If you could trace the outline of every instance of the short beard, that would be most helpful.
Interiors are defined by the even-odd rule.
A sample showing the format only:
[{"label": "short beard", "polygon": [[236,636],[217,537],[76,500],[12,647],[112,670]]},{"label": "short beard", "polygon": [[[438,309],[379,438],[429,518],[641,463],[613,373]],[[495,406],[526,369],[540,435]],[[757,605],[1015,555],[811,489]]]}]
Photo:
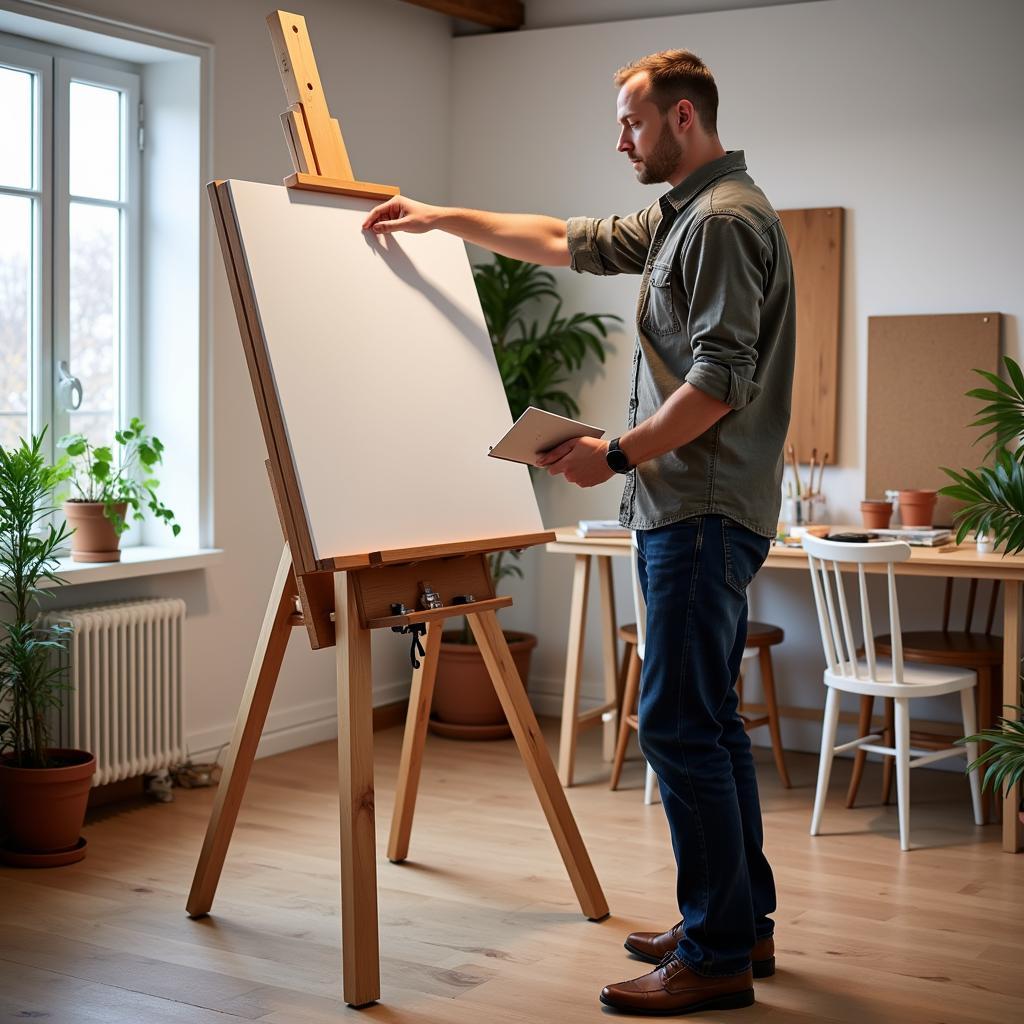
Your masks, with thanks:
[{"label": "short beard", "polygon": [[643,184],[666,182],[679,165],[683,155],[683,148],[672,133],[666,117],[662,130],[651,154],[643,160],[643,165],[638,174],[638,181]]}]

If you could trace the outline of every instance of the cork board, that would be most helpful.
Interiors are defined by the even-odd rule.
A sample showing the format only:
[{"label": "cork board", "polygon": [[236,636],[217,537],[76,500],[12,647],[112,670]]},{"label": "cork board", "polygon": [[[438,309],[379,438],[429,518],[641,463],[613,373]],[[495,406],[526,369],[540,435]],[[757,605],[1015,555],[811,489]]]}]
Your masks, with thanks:
[{"label": "cork board", "polygon": [[[977,368],[998,373],[1000,334],[1000,313],[975,313],[969,314],[870,317],[868,321],[868,371],[865,498],[882,498],[886,489],[938,489],[951,482],[939,467],[974,468],[981,464],[986,447],[972,444],[983,428],[970,428],[981,404],[963,393],[985,383],[972,369]],[[950,525],[960,503],[940,496],[934,519],[935,525]]]},{"label": "cork board", "polygon": [[842,207],[778,211],[791,251],[796,289],[796,353],[791,420],[787,444],[792,444],[801,463],[809,462],[812,449],[817,448],[819,460],[828,451],[830,464],[838,464],[837,439],[837,402],[844,212]]}]

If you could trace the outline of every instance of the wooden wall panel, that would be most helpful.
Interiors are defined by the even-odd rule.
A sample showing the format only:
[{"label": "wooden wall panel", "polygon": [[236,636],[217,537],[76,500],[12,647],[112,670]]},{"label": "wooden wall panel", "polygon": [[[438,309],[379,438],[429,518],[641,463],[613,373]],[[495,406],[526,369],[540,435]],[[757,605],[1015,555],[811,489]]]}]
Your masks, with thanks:
[{"label": "wooden wall panel", "polygon": [[844,210],[840,207],[778,211],[792,254],[797,300],[797,352],[794,379],[792,412],[788,443],[793,445],[800,463],[808,463],[813,448],[817,448],[819,460],[828,451],[831,465],[839,462],[837,447],[837,405]]},{"label": "wooden wall panel", "polygon": [[[985,383],[972,369],[978,368],[998,372],[1000,321],[999,313],[972,313],[968,314],[870,317],[868,321],[868,380],[866,426],[866,498],[883,498],[885,489],[938,489],[951,482],[939,467],[974,468],[981,463],[986,447],[972,444],[982,429],[967,426],[976,418],[981,404],[963,393]],[[935,525],[950,525],[959,502],[940,497],[934,519]]]}]

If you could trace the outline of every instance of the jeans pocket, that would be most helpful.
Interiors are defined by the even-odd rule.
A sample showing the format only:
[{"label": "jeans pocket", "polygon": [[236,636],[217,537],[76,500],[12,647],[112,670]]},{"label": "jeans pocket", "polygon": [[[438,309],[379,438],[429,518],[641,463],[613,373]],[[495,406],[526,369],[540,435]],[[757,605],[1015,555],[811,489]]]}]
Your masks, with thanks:
[{"label": "jeans pocket", "polygon": [[752,532],[723,516],[721,520],[723,549],[725,564],[725,579],[728,585],[742,596],[752,580],[766,559],[770,544],[770,540]]}]

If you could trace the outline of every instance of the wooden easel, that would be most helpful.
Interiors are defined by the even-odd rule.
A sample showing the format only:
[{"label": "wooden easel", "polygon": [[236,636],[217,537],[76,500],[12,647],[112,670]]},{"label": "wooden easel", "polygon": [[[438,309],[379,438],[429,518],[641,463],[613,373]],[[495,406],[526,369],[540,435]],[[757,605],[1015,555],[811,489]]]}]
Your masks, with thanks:
[{"label": "wooden easel", "polygon": [[[292,628],[304,625],[313,650],[335,646],[338,689],[338,752],[341,850],[341,920],[344,999],[352,1006],[366,1006],[380,998],[375,841],[370,630],[426,623],[425,654],[413,676],[387,857],[397,864],[407,857],[425,736],[444,620],[466,614],[585,916],[596,921],[608,915],[608,907],[495,614],[512,599],[496,595],[486,556],[490,552],[541,544],[555,537],[547,532],[317,559],[304,506],[240,244],[223,182],[213,182],[208,188],[268,451],[267,467],[285,541],[187,904],[187,913],[194,918],[209,913]],[[267,17],[290,107],[281,116],[296,172],[284,180],[288,187],[383,199],[397,194],[397,187],[354,181],[338,122],[331,117],[323,97],[304,18],[279,11]],[[392,603],[415,609],[424,580],[443,597],[472,594],[473,602],[392,615]]]}]

